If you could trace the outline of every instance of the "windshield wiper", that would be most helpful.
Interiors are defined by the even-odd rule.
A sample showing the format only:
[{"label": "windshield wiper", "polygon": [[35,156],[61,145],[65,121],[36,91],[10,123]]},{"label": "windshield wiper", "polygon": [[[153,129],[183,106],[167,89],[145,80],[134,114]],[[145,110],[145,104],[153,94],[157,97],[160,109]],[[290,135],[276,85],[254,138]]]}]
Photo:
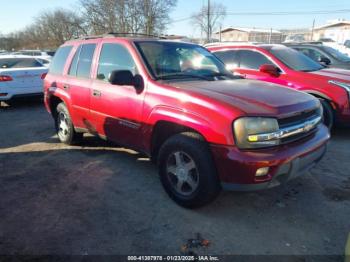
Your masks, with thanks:
[{"label": "windshield wiper", "polygon": [[174,78],[196,78],[205,80],[209,81],[213,81],[212,80],[210,77],[206,76],[197,75],[193,74],[189,74],[177,73],[175,74],[170,74],[158,76],[157,79],[162,80],[166,80]]},{"label": "windshield wiper", "polygon": [[238,77],[230,73],[214,72],[214,73],[209,74],[211,75],[204,75],[207,77],[221,77],[219,76],[227,77],[231,79],[241,78],[242,77]]},{"label": "windshield wiper", "polygon": [[325,66],[324,68],[312,69],[299,70],[302,72],[311,72],[318,71],[322,69],[326,68]]}]

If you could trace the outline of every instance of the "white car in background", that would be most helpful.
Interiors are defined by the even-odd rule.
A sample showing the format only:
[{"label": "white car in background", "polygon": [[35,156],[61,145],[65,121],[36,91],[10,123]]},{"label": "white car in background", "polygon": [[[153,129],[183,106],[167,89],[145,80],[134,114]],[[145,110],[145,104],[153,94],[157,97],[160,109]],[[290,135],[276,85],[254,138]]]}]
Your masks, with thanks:
[{"label": "white car in background", "polygon": [[0,101],[8,101],[15,98],[31,96],[42,96],[43,92],[43,80],[48,72],[48,68],[41,63],[35,57],[14,55],[9,55],[5,56],[0,56]]},{"label": "white car in background", "polygon": [[54,51],[49,51],[31,50],[22,50],[12,53],[14,55],[22,55],[31,56],[42,59],[51,60],[55,53]]},{"label": "white car in background", "polygon": [[346,40],[345,43],[338,43],[333,40],[329,38],[322,38],[318,41],[322,42],[323,45],[331,47],[335,49],[344,54],[345,54],[350,57],[350,42],[349,44]]}]

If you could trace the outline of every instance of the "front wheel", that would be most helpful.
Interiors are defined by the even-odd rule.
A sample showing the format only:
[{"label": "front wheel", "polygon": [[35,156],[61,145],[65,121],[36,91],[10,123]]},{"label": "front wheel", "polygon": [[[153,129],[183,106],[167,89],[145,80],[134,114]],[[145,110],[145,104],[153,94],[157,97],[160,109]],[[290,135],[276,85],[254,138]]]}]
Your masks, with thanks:
[{"label": "front wheel", "polygon": [[323,123],[327,126],[329,130],[331,130],[334,124],[334,115],[333,110],[331,106],[328,101],[324,100],[325,99],[320,99],[321,104],[323,109]]},{"label": "front wheel", "polygon": [[83,136],[83,133],[77,133],[74,129],[74,127],[68,110],[65,104],[61,103],[57,105],[55,119],[56,131],[59,139],[62,143],[70,145],[77,144],[75,143],[80,142]]},{"label": "front wheel", "polygon": [[193,208],[202,206],[215,199],[220,191],[220,185],[215,166],[211,154],[210,150],[206,142],[196,133],[182,133],[169,138],[162,146],[159,153],[159,169],[161,182],[165,190],[172,199],[181,206],[188,208]]}]

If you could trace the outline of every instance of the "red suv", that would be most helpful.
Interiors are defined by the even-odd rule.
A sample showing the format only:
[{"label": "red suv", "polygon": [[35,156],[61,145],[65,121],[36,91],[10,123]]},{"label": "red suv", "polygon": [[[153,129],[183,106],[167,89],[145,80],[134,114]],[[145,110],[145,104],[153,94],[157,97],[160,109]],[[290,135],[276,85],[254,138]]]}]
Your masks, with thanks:
[{"label": "red suv", "polygon": [[127,38],[116,35],[108,35],[101,37],[81,39],[67,42],[58,49],[44,83],[46,107],[55,120],[58,137],[63,143],[72,144],[82,139],[84,133],[88,132],[145,153],[158,163],[161,181],[168,195],[182,206],[189,207],[201,206],[215,198],[222,187],[238,190],[252,190],[268,188],[279,185],[297,176],[307,170],[320,160],[324,154],[329,136],[328,130],[321,122],[322,109],[318,100],[307,94],[256,81],[241,79],[226,70],[224,64],[204,48],[197,45],[156,39]]},{"label": "red suv", "polygon": [[278,84],[301,91],[308,93],[320,99],[323,106],[324,114],[324,122],[330,129],[334,123],[350,126],[350,106],[349,102],[350,94],[350,71],[339,69],[328,69],[301,53],[291,48],[281,45],[265,45],[267,44],[239,46],[228,43],[220,43],[207,48],[212,52],[226,64],[228,69],[245,78],[265,81]]}]

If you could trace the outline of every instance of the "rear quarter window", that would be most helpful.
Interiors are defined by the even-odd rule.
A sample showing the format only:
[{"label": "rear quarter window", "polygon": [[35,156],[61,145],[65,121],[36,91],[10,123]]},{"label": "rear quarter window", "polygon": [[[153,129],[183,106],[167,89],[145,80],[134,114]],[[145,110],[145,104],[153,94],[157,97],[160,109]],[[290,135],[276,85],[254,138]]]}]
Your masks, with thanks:
[{"label": "rear quarter window", "polygon": [[68,57],[72,49],[72,46],[62,46],[64,47],[60,47],[56,53],[50,65],[49,73],[58,75],[62,75],[63,73],[64,67],[66,63]]}]

